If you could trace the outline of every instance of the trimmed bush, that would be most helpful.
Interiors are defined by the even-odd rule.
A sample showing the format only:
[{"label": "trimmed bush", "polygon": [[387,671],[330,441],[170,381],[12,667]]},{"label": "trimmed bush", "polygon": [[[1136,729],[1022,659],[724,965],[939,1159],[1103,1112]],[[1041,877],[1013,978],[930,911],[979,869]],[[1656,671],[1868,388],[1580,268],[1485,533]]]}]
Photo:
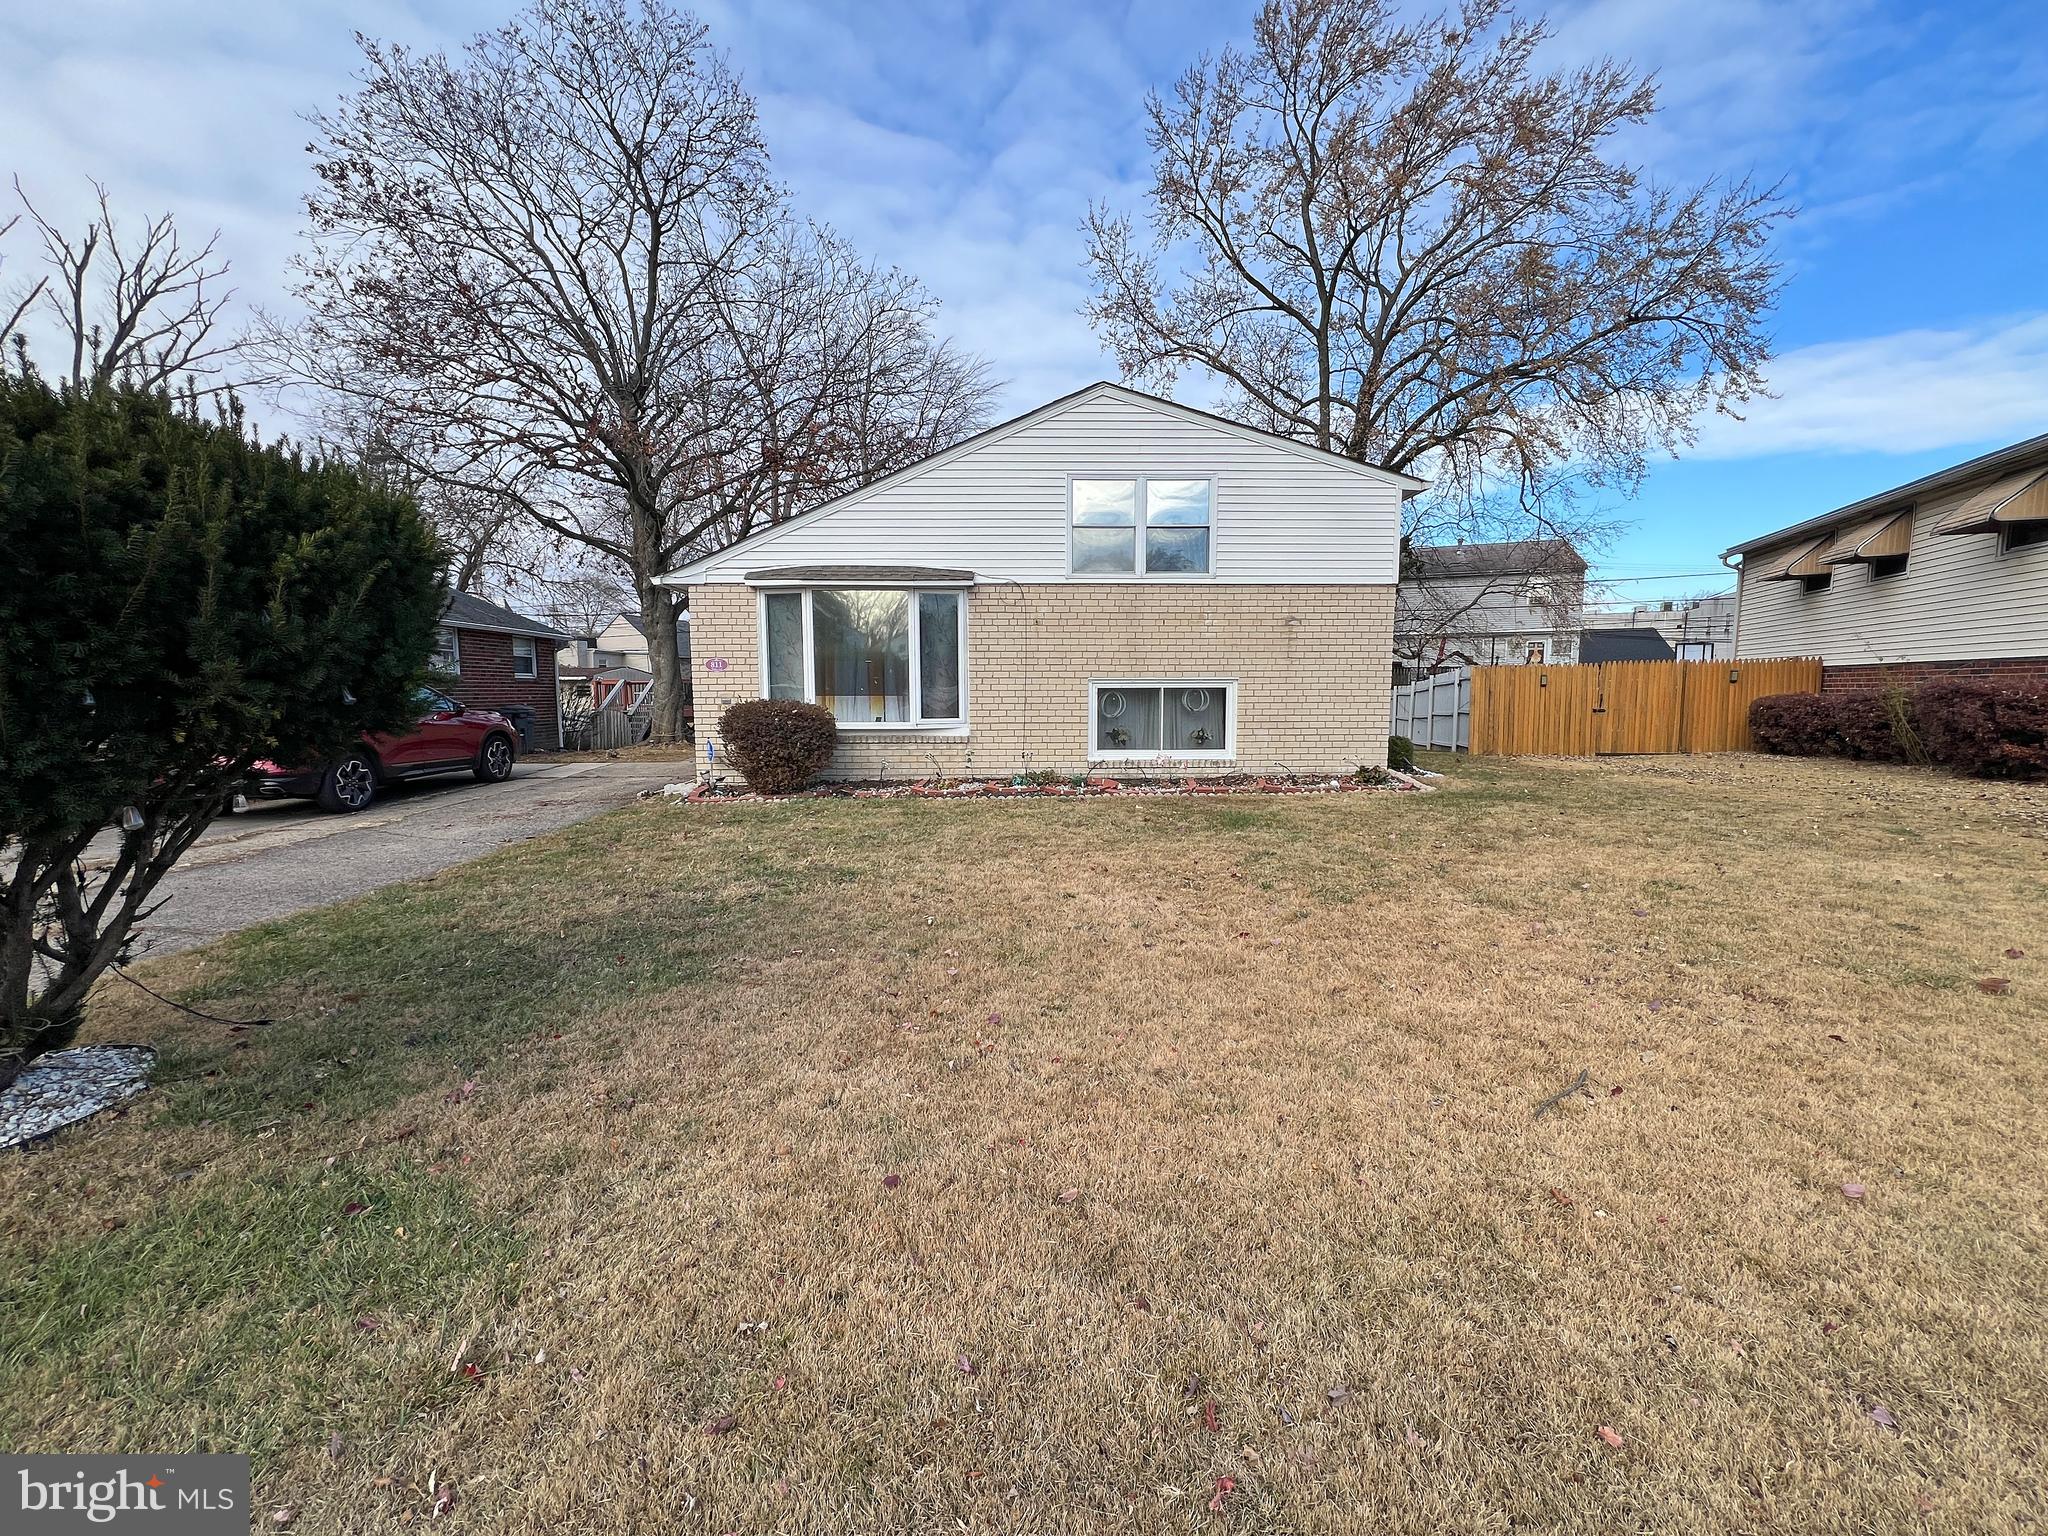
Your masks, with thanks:
[{"label": "trimmed bush", "polygon": [[1931,760],[1961,773],[1990,777],[2031,777],[2048,771],[2048,694],[2026,690],[1957,682],[1929,684],[1920,690],[1913,701],[1912,721]]},{"label": "trimmed bush", "polygon": [[1413,771],[1415,767],[1414,747],[1411,739],[1401,735],[1394,735],[1389,737],[1387,760],[1388,767],[1395,770],[1405,772]]},{"label": "trimmed bush", "polygon": [[1892,707],[1885,693],[1872,690],[1821,697],[1831,710],[1833,730],[1847,756],[1868,761],[1903,761],[1906,755],[1897,733]]},{"label": "trimmed bush", "polygon": [[750,789],[761,794],[788,794],[804,788],[827,766],[836,747],[837,729],[833,712],[819,705],[787,700],[756,699],[740,701],[728,707],[719,718],[719,735],[732,766],[744,777]]},{"label": "trimmed bush", "polygon": [[1752,702],[1748,719],[1757,746],[1765,752],[1789,755],[1834,755],[1844,750],[1834,727],[1834,713],[1829,700],[1817,694],[1787,693],[1760,697]]}]

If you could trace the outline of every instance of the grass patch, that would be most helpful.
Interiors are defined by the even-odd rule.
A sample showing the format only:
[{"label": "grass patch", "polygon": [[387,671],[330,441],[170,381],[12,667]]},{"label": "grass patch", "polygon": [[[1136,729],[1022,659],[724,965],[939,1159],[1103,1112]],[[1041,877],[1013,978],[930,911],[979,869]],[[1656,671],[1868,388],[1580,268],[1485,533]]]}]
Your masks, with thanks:
[{"label": "grass patch", "polygon": [[[16,1408],[40,1398],[70,1431],[52,1435],[33,1415],[13,1421],[7,1443],[36,1450],[236,1451],[273,1464],[290,1449],[326,1445],[329,1433],[398,1431],[470,1387],[470,1378],[450,1366],[456,1328],[491,1318],[517,1287],[515,1235],[484,1218],[455,1182],[404,1160],[386,1168],[346,1165],[240,1179],[212,1177],[96,1237],[61,1242],[35,1255],[17,1254],[0,1272],[0,1310],[10,1321],[0,1345],[0,1372]],[[88,1443],[75,1435],[86,1424],[95,1426]]]},{"label": "grass patch", "polygon": [[[318,1531],[427,1519],[426,1473],[456,1478],[463,1521],[486,1531],[1263,1531],[2019,1529],[2043,1507],[2048,1403],[2048,1123],[2040,918],[2048,791],[1850,765],[1745,758],[1537,764],[1438,760],[1448,787],[1434,797],[640,807],[376,898],[150,965],[151,984],[280,1026],[230,1037],[109,987],[94,1007],[94,1036],[159,1039],[191,1078],[32,1157],[0,1160],[0,1261],[11,1318],[47,1290],[87,1305],[0,1356],[0,1421],[9,1443],[259,1446],[259,1489]],[[342,1178],[420,1180],[421,1217],[481,1233],[433,1258],[360,1228],[327,1235]],[[333,1325],[376,1285],[419,1338],[419,1370],[382,1399]],[[216,1275],[199,1229],[272,1233]],[[130,1331],[154,1336],[162,1381],[108,1365]],[[305,1249],[327,1276],[301,1285],[275,1257]],[[292,1353],[275,1433],[257,1410]]]}]

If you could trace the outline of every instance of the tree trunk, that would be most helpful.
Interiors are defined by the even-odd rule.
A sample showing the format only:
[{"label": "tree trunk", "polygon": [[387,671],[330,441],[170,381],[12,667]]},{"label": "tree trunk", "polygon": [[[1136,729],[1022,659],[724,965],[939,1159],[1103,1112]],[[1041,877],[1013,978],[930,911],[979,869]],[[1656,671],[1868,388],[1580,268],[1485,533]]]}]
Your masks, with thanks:
[{"label": "tree trunk", "polygon": [[649,693],[650,741],[665,744],[682,741],[686,736],[684,709],[686,682],[679,659],[677,607],[674,591],[644,577],[638,581],[641,616],[648,643],[652,681]]}]

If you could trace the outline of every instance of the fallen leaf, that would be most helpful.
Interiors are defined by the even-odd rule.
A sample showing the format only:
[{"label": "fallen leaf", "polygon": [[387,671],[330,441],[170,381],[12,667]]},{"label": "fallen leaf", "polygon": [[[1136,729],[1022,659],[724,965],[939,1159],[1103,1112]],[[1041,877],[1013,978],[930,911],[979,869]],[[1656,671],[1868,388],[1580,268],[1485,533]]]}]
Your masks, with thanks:
[{"label": "fallen leaf", "polygon": [[1404,1443],[1411,1448],[1420,1447],[1423,1443],[1423,1438],[1411,1425],[1404,1428]]},{"label": "fallen leaf", "polygon": [[1936,1506],[1934,1500],[1924,1493],[1916,1496],[1915,1505],[1918,1512],[1922,1514],[1928,1514],[1933,1512]]},{"label": "fallen leaf", "polygon": [[1225,1499],[1235,1488],[1234,1479],[1228,1476],[1221,1476],[1216,1479],[1214,1492],[1207,1506],[1210,1512],[1222,1513],[1225,1508]]},{"label": "fallen leaf", "polygon": [[2024,958],[2026,952],[2022,949],[2015,947],[2004,950],[2005,957],[2009,959],[2019,959]]},{"label": "fallen leaf", "polygon": [[1610,1088],[1610,1097],[1621,1096],[1623,1093],[1623,1086],[1616,1085]]},{"label": "fallen leaf", "polygon": [[480,1086],[479,1081],[475,1079],[467,1079],[444,1095],[444,1102],[451,1105],[461,1103],[474,1095]]},{"label": "fallen leaf", "polygon": [[956,1365],[961,1374],[971,1376],[977,1374],[977,1367],[971,1358],[966,1354],[962,1354],[957,1357]]},{"label": "fallen leaf", "polygon": [[437,1490],[431,1516],[438,1518],[445,1516],[452,1510],[456,1501],[456,1492],[453,1483],[444,1483]]},{"label": "fallen leaf", "polygon": [[1867,1192],[1864,1184],[1852,1182],[1841,1185],[1841,1192],[1845,1198],[1854,1201],[1863,1199]]},{"label": "fallen leaf", "polygon": [[464,1376],[473,1380],[482,1379],[484,1372],[476,1363],[472,1362],[464,1364],[463,1371]]},{"label": "fallen leaf", "polygon": [[1219,1432],[1220,1426],[1219,1408],[1215,1399],[1209,1397],[1203,1404],[1202,1415],[1204,1426],[1207,1431],[1213,1433]]},{"label": "fallen leaf", "polygon": [[719,1436],[733,1433],[739,1426],[738,1416],[732,1412],[719,1417],[706,1426],[705,1431],[706,1436]]},{"label": "fallen leaf", "polygon": [[1610,1426],[1602,1425],[1597,1430],[1599,1438],[1611,1448],[1618,1450],[1624,1446],[1624,1438]]},{"label": "fallen leaf", "polygon": [[899,1187],[902,1181],[901,1175],[892,1173],[884,1177],[881,1182],[885,1189],[893,1190]]},{"label": "fallen leaf", "polygon": [[367,1332],[374,1332],[378,1330],[380,1325],[376,1320],[368,1317],[359,1317],[355,1323],[357,1329]]},{"label": "fallen leaf", "polygon": [[1829,1335],[1840,1329],[1842,1325],[1838,1321],[1829,1320],[1822,1323],[1822,1331],[1825,1335]]},{"label": "fallen leaf", "polygon": [[1327,1396],[1332,1403],[1340,1403],[1349,1398],[1350,1394],[1348,1387],[1341,1384],[1328,1389]]},{"label": "fallen leaf", "polygon": [[1078,1188],[1071,1187],[1061,1192],[1058,1198],[1061,1203],[1071,1204],[1080,1198],[1081,1192]]},{"label": "fallen leaf", "polygon": [[294,1506],[283,1506],[274,1510],[271,1519],[273,1524],[280,1527],[290,1526],[295,1520],[298,1512]]},{"label": "fallen leaf", "polygon": [[2000,977],[1985,977],[1977,980],[1976,984],[1979,990],[1989,995],[2004,995],[2010,991],[2011,983],[2010,978]]},{"label": "fallen leaf", "polygon": [[1881,1426],[1896,1431],[1899,1427],[1897,1421],[1886,1405],[1882,1403],[1875,1403],[1870,1408],[1869,1415],[1872,1420]]},{"label": "fallen leaf", "polygon": [[1559,1189],[1554,1187],[1549,1190],[1550,1197],[1561,1207],[1571,1207],[1574,1203],[1573,1199]]},{"label": "fallen leaf", "polygon": [[339,1432],[331,1432],[327,1446],[327,1455],[330,1460],[338,1462],[343,1458],[345,1451],[345,1443]]},{"label": "fallen leaf", "polygon": [[358,1201],[349,1201],[343,1208],[343,1215],[354,1215],[362,1213],[369,1208],[366,1202]]},{"label": "fallen leaf", "polygon": [[387,1490],[392,1486],[393,1480],[389,1475],[372,1479],[371,1487],[376,1490]]},{"label": "fallen leaf", "polygon": [[1838,1043],[1846,1043],[1845,1037],[1836,1033],[1830,1033],[1827,1038]]}]

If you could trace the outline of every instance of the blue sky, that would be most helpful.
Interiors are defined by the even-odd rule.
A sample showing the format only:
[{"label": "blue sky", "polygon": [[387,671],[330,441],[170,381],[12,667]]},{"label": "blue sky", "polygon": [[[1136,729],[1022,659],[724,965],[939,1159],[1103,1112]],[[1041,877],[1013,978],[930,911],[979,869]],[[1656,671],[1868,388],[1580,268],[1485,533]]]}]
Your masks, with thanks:
[{"label": "blue sky", "polygon": [[[1636,526],[1600,563],[1599,575],[1628,580],[1615,595],[1667,595],[1719,586],[1716,555],[1730,543],[2048,427],[2048,7],[2031,0],[1558,0],[1556,63],[1612,53],[1660,76],[1665,111],[1625,151],[1663,178],[1742,173],[1779,178],[1804,211],[1781,240],[1790,280],[1775,325],[1774,393],[1740,422],[1709,420],[1694,453],[1656,466],[1638,498],[1613,510]],[[1145,89],[1168,84],[1195,56],[1248,34],[1251,0],[977,4],[718,0],[695,7],[758,96],[772,154],[799,207],[923,278],[945,304],[943,324],[1008,380],[1003,405],[1019,410],[1113,370],[1083,321],[1080,216],[1090,197],[1137,206],[1148,172],[1139,116]],[[74,0],[63,8],[6,0],[0,6],[0,164],[57,211],[79,207],[88,175],[105,179],[123,209],[173,208],[189,228],[220,226],[243,299],[275,305],[307,181],[302,113],[345,90],[356,60],[350,32],[446,47],[505,16],[510,0],[301,0],[289,5],[159,0]]]}]

